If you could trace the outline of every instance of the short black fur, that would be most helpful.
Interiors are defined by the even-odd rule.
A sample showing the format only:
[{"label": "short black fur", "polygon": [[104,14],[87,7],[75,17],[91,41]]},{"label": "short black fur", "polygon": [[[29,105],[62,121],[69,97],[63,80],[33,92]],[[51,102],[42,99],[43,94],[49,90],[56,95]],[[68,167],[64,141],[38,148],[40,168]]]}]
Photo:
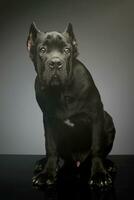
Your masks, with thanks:
[{"label": "short black fur", "polygon": [[77,59],[78,53],[77,43],[73,31],[72,25],[70,23],[64,32],[62,33],[54,31],[45,33],[38,30],[34,23],[33,23],[30,28],[27,44],[28,50],[35,67],[37,74],[35,85],[36,99],[43,113],[43,118],[45,133],[46,157],[45,165],[41,168],[43,169],[33,177],[33,184],[38,186],[45,185],[47,186],[55,184],[58,172],[62,166],[58,163],[66,163],[74,165],[77,169],[82,166],[86,159],[90,159],[91,163],[88,170],[91,171],[89,179],[89,185],[92,187],[104,188],[109,187],[112,183],[112,178],[109,172],[104,165],[104,160],[112,148],[115,135],[115,128],[111,116],[104,110],[100,95],[90,73],[86,67]]}]

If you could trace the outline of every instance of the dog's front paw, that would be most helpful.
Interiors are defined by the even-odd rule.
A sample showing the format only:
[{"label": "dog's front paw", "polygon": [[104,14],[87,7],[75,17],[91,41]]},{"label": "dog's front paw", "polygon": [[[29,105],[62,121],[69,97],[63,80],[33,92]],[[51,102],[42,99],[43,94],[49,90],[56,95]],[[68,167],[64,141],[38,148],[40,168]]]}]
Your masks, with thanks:
[{"label": "dog's front paw", "polygon": [[91,177],[89,181],[90,188],[93,189],[97,189],[103,191],[104,191],[108,190],[112,188],[112,177],[108,174],[110,173],[104,172],[98,172],[93,175]]},{"label": "dog's front paw", "polygon": [[32,182],[33,186],[36,187],[40,188],[45,187],[51,187],[55,185],[56,181],[56,176],[50,175],[47,173],[43,173],[43,172],[38,174],[34,176],[33,175]]}]

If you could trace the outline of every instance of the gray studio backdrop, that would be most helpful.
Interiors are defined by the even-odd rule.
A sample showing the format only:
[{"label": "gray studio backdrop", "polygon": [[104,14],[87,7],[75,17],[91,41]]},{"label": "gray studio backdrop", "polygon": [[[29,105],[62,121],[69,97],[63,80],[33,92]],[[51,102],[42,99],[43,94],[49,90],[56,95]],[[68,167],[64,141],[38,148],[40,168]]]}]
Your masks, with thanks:
[{"label": "gray studio backdrop", "polygon": [[35,75],[34,68],[30,59],[25,45],[30,24],[34,20],[40,29],[45,31],[52,30],[56,30],[63,31],[69,21],[73,24],[76,37],[78,41],[80,54],[79,58],[89,69],[100,92],[104,107],[112,116],[114,120],[117,132],[112,152],[112,154],[134,154],[134,65],[134,1],[126,0],[98,0],[66,1],[62,0],[56,1],[47,0],[41,1],[16,1],[1,1],[0,34],[0,96],[0,154],[44,154],[45,152],[44,142],[45,144],[42,120],[42,114],[35,100],[34,87],[34,81]]}]

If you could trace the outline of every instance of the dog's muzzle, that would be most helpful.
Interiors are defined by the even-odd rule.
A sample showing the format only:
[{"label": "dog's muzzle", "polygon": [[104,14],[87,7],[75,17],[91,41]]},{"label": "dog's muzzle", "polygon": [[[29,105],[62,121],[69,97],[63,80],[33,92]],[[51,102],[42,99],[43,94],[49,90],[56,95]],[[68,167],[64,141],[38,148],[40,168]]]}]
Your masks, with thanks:
[{"label": "dog's muzzle", "polygon": [[59,86],[61,87],[66,78],[66,62],[59,57],[54,57],[50,58],[47,62],[47,68],[48,66],[50,76],[49,77],[50,79],[48,81],[50,86],[56,87],[54,86]]}]

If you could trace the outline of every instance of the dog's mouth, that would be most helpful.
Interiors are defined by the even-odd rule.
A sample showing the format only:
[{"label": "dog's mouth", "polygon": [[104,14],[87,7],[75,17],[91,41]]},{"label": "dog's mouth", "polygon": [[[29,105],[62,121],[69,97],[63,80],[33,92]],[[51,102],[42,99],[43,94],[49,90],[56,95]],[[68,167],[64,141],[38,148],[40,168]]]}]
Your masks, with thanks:
[{"label": "dog's mouth", "polygon": [[62,87],[63,83],[62,85],[62,79],[61,81],[60,77],[56,76],[53,76],[49,82],[49,86],[54,88],[61,87]]},{"label": "dog's mouth", "polygon": [[60,86],[61,84],[61,82],[59,78],[52,78],[50,82],[50,86],[55,87],[56,86]]}]

